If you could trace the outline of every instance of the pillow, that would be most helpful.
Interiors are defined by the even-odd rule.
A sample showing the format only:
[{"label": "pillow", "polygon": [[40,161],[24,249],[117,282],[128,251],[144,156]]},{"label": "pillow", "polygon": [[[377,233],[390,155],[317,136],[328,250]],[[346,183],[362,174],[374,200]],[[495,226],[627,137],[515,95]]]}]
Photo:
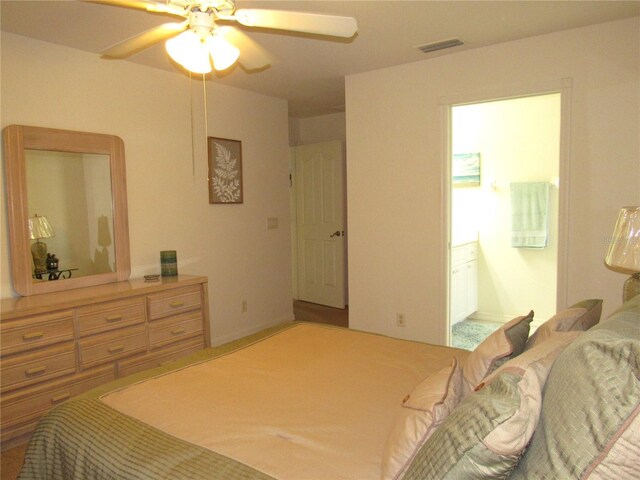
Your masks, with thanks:
[{"label": "pillow", "polygon": [[541,342],[548,338],[551,332],[558,331],[583,331],[587,330],[599,322],[602,309],[602,300],[597,299],[581,301],[558,313],[542,324],[531,336],[527,342],[526,349],[532,348],[536,343]]},{"label": "pillow", "polygon": [[533,363],[548,357],[552,363],[566,347],[579,336],[583,332],[575,331],[568,332],[551,332],[547,337],[545,342],[540,342],[532,348],[505,363],[491,374],[484,379],[476,388],[476,390],[482,389],[484,385],[489,383],[497,376],[506,371],[513,371],[517,373],[524,373],[527,367]]},{"label": "pillow", "polygon": [[569,308],[585,308],[587,311],[582,317],[578,318],[574,324],[568,329],[573,330],[578,330],[585,331],[596,325],[599,321],[601,316],[603,299],[589,299],[588,300],[584,300],[573,305]]},{"label": "pillow", "polygon": [[638,431],[640,412],[640,343],[639,334],[640,308],[634,312],[623,312],[583,333],[563,351],[555,363],[546,384],[540,422],[526,454],[513,474],[513,479],[522,480],[549,478],[606,479],[630,479],[640,478]]},{"label": "pillow", "polygon": [[585,308],[569,308],[556,314],[546,321],[531,335],[527,341],[525,350],[529,350],[535,346],[541,344],[556,332],[568,332],[578,319],[584,315],[587,311]]},{"label": "pillow", "polygon": [[403,401],[402,410],[396,418],[386,443],[382,461],[382,480],[400,478],[418,450],[455,407],[460,400],[462,380],[462,371],[458,361],[454,358],[451,365],[443,369],[421,382]]},{"label": "pillow", "polygon": [[510,361],[498,370],[474,393],[465,397],[417,453],[407,469],[404,479],[460,479],[506,478],[516,465],[522,453],[529,442],[536,428],[540,413],[544,383],[555,359],[566,344],[565,340],[552,346],[551,342],[546,342],[539,347]]},{"label": "pillow", "polygon": [[530,311],[528,315],[514,318],[487,337],[467,358],[463,368],[463,395],[470,393],[486,376],[510,359],[520,354],[525,348],[529,332],[530,324],[533,319],[534,312]]}]

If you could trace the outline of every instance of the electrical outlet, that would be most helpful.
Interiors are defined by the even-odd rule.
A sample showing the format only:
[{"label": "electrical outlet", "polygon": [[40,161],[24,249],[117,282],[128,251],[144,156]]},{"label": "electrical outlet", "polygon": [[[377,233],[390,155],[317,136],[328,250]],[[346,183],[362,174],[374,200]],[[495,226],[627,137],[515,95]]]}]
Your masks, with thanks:
[{"label": "electrical outlet", "polygon": [[246,313],[248,309],[247,300],[242,300],[241,305],[241,309],[242,313]]},{"label": "electrical outlet", "polygon": [[406,321],[405,314],[403,313],[397,313],[397,325],[400,327],[406,327]]}]

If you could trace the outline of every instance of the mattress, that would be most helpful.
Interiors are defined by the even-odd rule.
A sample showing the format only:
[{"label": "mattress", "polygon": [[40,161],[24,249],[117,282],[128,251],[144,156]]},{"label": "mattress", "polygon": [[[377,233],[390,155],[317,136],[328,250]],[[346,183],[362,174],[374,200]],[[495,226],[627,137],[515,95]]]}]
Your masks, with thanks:
[{"label": "mattress", "polygon": [[229,352],[211,348],[193,363],[128,381],[106,393],[102,389],[55,409],[41,422],[30,445],[22,478],[246,478],[275,478],[286,480],[315,478],[350,479],[379,478],[384,445],[403,398],[425,377],[449,364],[453,356],[463,359],[469,352],[333,327],[296,323],[266,334],[254,342]]}]

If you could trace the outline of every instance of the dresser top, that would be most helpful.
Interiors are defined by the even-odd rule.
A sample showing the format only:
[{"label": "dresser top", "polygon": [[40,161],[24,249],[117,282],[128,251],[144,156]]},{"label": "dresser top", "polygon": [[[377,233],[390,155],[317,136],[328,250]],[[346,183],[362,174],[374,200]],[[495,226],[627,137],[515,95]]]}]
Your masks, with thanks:
[{"label": "dresser top", "polygon": [[49,311],[76,307],[100,302],[163,291],[183,286],[206,283],[209,281],[206,276],[179,275],[174,277],[162,277],[157,281],[148,282],[141,278],[118,282],[57,292],[21,297],[2,299],[0,305],[0,316],[2,320],[6,320]]}]

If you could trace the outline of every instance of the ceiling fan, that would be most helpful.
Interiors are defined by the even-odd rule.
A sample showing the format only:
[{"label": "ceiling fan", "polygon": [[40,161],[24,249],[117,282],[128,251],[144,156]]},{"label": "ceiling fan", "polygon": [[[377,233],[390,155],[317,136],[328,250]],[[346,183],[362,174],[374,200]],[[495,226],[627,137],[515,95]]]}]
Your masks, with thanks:
[{"label": "ceiling fan", "polygon": [[357,33],[357,23],[354,18],[321,14],[261,9],[236,9],[234,0],[167,0],[161,3],[150,0],[84,0],[89,2],[138,9],[185,18],[183,22],[162,24],[116,44],[102,52],[102,57],[118,59],[127,57],[163,40],[167,40],[165,46],[170,56],[189,71],[202,74],[211,72],[211,57],[215,70],[224,70],[237,62],[247,70],[260,70],[270,65],[269,56],[259,45],[237,28],[227,24],[234,21],[246,27],[293,31],[321,35],[349,38]]}]

